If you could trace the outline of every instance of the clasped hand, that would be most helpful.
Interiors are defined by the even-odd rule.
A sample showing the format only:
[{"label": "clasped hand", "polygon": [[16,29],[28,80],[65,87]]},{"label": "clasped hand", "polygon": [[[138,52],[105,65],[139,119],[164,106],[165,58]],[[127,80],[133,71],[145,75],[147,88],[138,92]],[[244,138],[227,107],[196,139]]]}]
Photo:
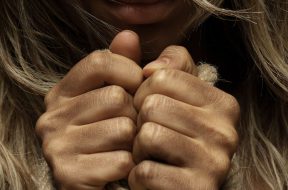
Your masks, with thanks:
[{"label": "clasped hand", "polygon": [[238,138],[235,128],[239,117],[239,106],[234,97],[204,82],[197,78],[197,70],[192,58],[185,48],[178,46],[170,46],[165,49],[158,58],[141,69],[137,64],[140,58],[140,49],[137,35],[126,31],[117,35],[110,46],[110,50],[95,51],[76,64],[62,80],[52,88],[45,98],[46,111],[39,119],[36,125],[36,132],[42,140],[42,144],[44,156],[52,170],[54,178],[60,190],[82,189],[87,190],[104,190],[107,183],[126,178],[132,190],[173,190],[177,189],[186,190],[218,190],[228,173],[232,156],[236,150]]}]

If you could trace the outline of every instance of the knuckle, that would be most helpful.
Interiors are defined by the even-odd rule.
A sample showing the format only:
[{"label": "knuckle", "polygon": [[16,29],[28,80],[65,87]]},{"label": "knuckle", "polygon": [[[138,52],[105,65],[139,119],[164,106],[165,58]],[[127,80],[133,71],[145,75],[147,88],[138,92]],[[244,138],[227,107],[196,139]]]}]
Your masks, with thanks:
[{"label": "knuckle", "polygon": [[158,109],[161,104],[163,104],[164,98],[162,95],[156,94],[151,94],[153,95],[149,95],[145,98],[140,111],[140,115],[143,121],[151,119],[151,116],[153,116],[153,112],[154,112]]},{"label": "knuckle", "polygon": [[43,137],[44,128],[46,128],[46,123],[47,125],[46,119],[44,119],[44,115],[45,114],[41,115],[38,119],[36,123],[35,129],[36,135],[42,139]]},{"label": "knuckle", "polygon": [[216,109],[220,110],[220,113],[225,115],[227,117],[232,121],[233,125],[237,125],[238,122],[240,117],[240,106],[236,98],[233,96],[224,92],[218,90],[213,87],[207,94],[208,94],[208,99],[210,104],[213,105],[214,109]]},{"label": "knuckle", "polygon": [[133,159],[131,153],[127,152],[124,152],[120,154],[117,160],[119,164],[119,166],[118,166],[120,171],[130,171],[130,170],[133,165]]},{"label": "knuckle", "polygon": [[230,163],[231,163],[230,159],[227,155],[223,156],[219,156],[219,155],[214,157],[214,167],[211,167],[213,173],[217,174],[219,176],[225,176],[228,172],[230,168]]},{"label": "knuckle", "polygon": [[231,127],[232,128],[228,128],[230,129],[215,132],[214,135],[213,134],[215,140],[226,150],[228,150],[229,154],[231,154],[231,155],[236,151],[238,144],[239,138],[237,132],[235,128]]},{"label": "knuckle", "polygon": [[46,136],[50,136],[52,134],[61,132],[67,127],[68,121],[67,121],[70,117],[71,119],[71,113],[66,111],[68,110],[63,106],[63,108],[52,110],[54,111],[50,111],[46,112],[39,117],[36,123],[35,130],[36,134],[43,140]]},{"label": "knuckle", "polygon": [[153,89],[157,89],[165,87],[167,84],[168,79],[170,78],[174,71],[172,70],[164,69],[160,69],[162,70],[158,70],[155,72],[153,74],[149,79],[148,81],[148,85]]},{"label": "knuckle", "polygon": [[64,156],[64,152],[67,151],[66,142],[65,144],[64,140],[54,139],[45,139],[42,144],[42,148],[43,154],[46,160],[48,161],[53,165],[57,159],[62,157]]},{"label": "knuckle", "polygon": [[155,173],[155,170],[152,163],[148,161],[144,161],[139,164],[138,165],[135,169],[134,174],[137,181],[147,180],[151,179],[155,176],[154,171]]},{"label": "knuckle", "polygon": [[153,149],[158,150],[156,149],[161,149],[161,145],[159,140],[161,137],[161,128],[160,126],[156,124],[151,122],[147,122],[142,126],[140,131],[138,137],[139,146],[143,148],[141,149]]},{"label": "knuckle", "polygon": [[121,137],[121,139],[125,139],[130,142],[131,141],[133,140],[136,134],[136,127],[134,123],[130,118],[124,117],[117,121],[120,123],[118,123],[119,129],[119,137]]},{"label": "knuckle", "polygon": [[228,149],[231,154],[231,155],[236,152],[239,142],[239,137],[237,132],[235,128],[232,127],[231,131],[227,134],[225,140],[227,149]]},{"label": "knuckle", "polygon": [[190,53],[189,52],[185,47],[181,46],[175,46],[175,51],[180,55],[180,59],[181,57],[183,61],[184,59],[184,61],[190,59]]},{"label": "knuckle", "polygon": [[232,107],[231,112],[234,119],[236,125],[239,121],[240,117],[240,106],[238,102],[237,102],[235,98],[234,99],[235,101],[230,105],[232,105],[231,109]]},{"label": "knuckle", "polygon": [[178,60],[177,61],[181,64],[181,68],[179,69],[183,70],[188,71],[192,70],[192,64],[190,63],[194,63],[194,62],[191,57],[189,52],[186,48],[182,46],[172,45],[173,46],[169,46],[166,51],[167,51],[167,56],[169,57],[176,54]]},{"label": "knuckle", "polygon": [[93,52],[87,56],[87,60],[83,63],[85,63],[89,65],[97,65],[99,68],[100,69],[104,71],[109,71],[111,68],[111,64],[109,64],[111,61],[111,52],[107,49],[105,50],[98,50]]},{"label": "knuckle", "polygon": [[45,113],[41,115],[38,119],[36,123],[35,131],[37,136],[38,136],[43,140],[44,138],[47,134],[52,132],[56,130],[55,129],[51,123],[51,114],[50,116],[49,112],[45,112]]},{"label": "knuckle", "polygon": [[231,115],[232,119],[236,122],[235,123],[239,120],[240,114],[240,106],[236,98],[231,95],[228,94],[225,98],[225,102],[224,106],[225,106],[224,108],[229,115]]},{"label": "knuckle", "polygon": [[206,163],[202,162],[204,163],[204,166],[201,166],[208,169],[204,172],[210,175],[208,176],[216,176],[220,178],[224,176],[229,172],[230,168],[231,161],[229,156],[224,152],[221,150],[214,149],[211,147],[207,147],[207,146],[202,150],[204,150],[205,158]]},{"label": "knuckle", "polygon": [[129,97],[127,93],[122,87],[114,85],[110,86],[109,87],[108,94],[110,97],[113,104],[113,105],[118,106],[123,106],[129,103]]}]

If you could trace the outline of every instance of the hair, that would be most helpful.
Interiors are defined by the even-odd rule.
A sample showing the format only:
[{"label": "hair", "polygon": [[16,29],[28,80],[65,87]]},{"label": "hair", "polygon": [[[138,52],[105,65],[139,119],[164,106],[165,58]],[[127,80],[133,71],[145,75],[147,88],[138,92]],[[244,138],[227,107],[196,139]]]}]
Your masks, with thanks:
[{"label": "hair", "polygon": [[[41,141],[35,136],[34,127],[37,119],[45,110],[43,98],[50,88],[62,78],[76,62],[95,49],[106,48],[118,29],[96,18],[81,8],[77,0],[72,1],[18,0],[2,0],[0,8],[0,152],[0,189],[11,189],[15,190],[26,189],[53,189],[53,181],[50,176],[50,171],[41,152]],[[220,0],[185,0],[190,5],[193,18],[188,25],[196,29],[202,28],[204,37],[214,35],[205,30],[206,23],[216,23],[216,27],[212,29],[229,38],[238,58],[244,62],[241,66],[247,68],[237,86],[236,96],[241,106],[241,116],[240,123],[237,128],[240,138],[240,145],[232,161],[232,166],[228,176],[222,188],[227,190],[242,189],[246,190],[259,188],[273,190],[283,190],[288,188],[288,59],[288,3],[284,0],[232,0],[228,1]],[[228,35],[224,35],[226,27],[221,26],[228,26],[232,29]]]}]

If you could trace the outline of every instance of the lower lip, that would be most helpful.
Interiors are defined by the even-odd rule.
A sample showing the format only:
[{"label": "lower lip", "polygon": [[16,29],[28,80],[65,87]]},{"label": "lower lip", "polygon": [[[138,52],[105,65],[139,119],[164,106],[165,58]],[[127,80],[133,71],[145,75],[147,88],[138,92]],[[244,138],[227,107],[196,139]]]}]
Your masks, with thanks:
[{"label": "lower lip", "polygon": [[151,24],[163,21],[164,20],[168,17],[173,10],[173,5],[172,0],[153,0],[142,2],[140,1],[130,2],[123,0],[121,1],[110,1],[106,4],[109,6],[109,12],[120,22],[124,24],[138,25],[141,24]]}]

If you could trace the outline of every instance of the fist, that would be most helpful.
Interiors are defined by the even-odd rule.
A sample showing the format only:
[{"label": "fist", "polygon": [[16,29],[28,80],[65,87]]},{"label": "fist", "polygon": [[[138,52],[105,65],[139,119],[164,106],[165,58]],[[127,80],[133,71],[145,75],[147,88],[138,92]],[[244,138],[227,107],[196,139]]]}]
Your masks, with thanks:
[{"label": "fist", "polygon": [[147,79],[141,84],[134,97],[134,103],[138,112],[137,129],[138,133],[135,139],[133,149],[133,158],[136,165],[129,174],[129,183],[132,190],[173,190],[177,189],[188,190],[215,190],[219,189],[229,170],[232,156],[236,150],[238,139],[237,133],[235,129],[239,116],[239,106],[235,98],[198,78],[197,69],[189,53],[185,48],[178,46],[171,46],[166,48],[157,60],[147,65],[144,69]]},{"label": "fist", "polygon": [[[115,54],[108,50],[102,51],[95,51],[76,64],[64,78],[56,85],[52,88],[45,98],[46,111],[39,119],[36,125],[36,132],[42,140],[43,153],[53,172],[53,176],[60,190],[84,189],[103,190],[107,183],[127,178],[131,170],[135,165],[132,156],[132,150],[134,138],[136,134],[136,127],[137,113],[134,107],[132,96],[142,82],[142,70],[135,62],[136,57],[126,58],[130,55],[126,54],[126,57]],[[118,35],[111,45],[113,50],[126,45],[120,42],[122,38],[133,34],[122,33]]]}]

